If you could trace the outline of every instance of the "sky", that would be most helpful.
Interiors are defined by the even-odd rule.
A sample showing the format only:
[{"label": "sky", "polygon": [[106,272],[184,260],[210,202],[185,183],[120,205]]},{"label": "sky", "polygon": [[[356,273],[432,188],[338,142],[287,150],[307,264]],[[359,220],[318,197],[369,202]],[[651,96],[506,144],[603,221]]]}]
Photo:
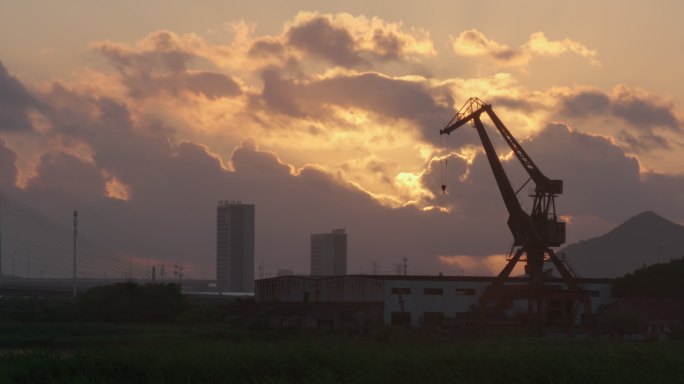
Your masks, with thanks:
[{"label": "sky", "polygon": [[[469,97],[478,97],[490,104],[548,178],[565,181],[565,193],[557,199],[558,212],[567,223],[569,243],[600,235],[637,213],[652,210],[675,222],[684,224],[684,173],[681,166],[684,88],[681,46],[683,3],[671,1],[548,2],[459,1],[329,2],[122,1],[107,3],[84,1],[0,2],[0,188],[6,200],[20,202],[46,218],[69,226],[73,208],[80,209],[82,233],[126,259],[183,264],[189,276],[215,273],[215,211],[218,200],[236,200],[256,204],[256,263],[272,273],[282,268],[308,273],[310,235],[345,227],[349,235],[349,273],[369,272],[375,262],[388,274],[406,256],[411,274],[496,274],[513,241],[505,223],[508,216],[475,133],[467,126],[444,138],[438,132]],[[527,180],[522,169],[500,138],[493,139],[515,189]]]}]

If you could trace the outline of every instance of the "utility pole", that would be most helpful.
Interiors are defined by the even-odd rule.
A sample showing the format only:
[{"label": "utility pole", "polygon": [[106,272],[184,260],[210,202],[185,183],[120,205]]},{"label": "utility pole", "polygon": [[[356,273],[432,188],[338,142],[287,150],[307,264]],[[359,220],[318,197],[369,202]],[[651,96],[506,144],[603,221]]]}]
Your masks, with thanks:
[{"label": "utility pole", "polygon": [[129,256],[129,265],[128,280],[131,281],[132,281],[132,258],[133,257]]},{"label": "utility pole", "polygon": [[76,250],[77,252],[77,237],[78,229],[77,231],[78,219],[78,211],[74,209],[73,214],[73,297],[76,298],[77,286],[77,255]]},{"label": "utility pole", "polygon": [[407,259],[405,256],[403,259],[403,275],[406,276],[407,274]]}]

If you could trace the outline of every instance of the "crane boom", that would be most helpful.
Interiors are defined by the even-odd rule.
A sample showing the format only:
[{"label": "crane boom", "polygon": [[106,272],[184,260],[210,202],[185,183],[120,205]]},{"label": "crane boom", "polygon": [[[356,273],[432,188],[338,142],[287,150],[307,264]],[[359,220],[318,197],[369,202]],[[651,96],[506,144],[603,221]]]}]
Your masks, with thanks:
[{"label": "crane boom", "polygon": [[[588,295],[580,286],[551,248],[559,246],[565,242],[565,223],[558,220],[555,210],[555,197],[563,192],[563,180],[552,180],[545,176],[527,153],[494,112],[492,106],[477,98],[470,98],[441,131],[439,135],[450,134],[470,121],[478,133],[503,200],[509,214],[508,225],[514,238],[514,246],[519,247],[506,266],[480,299],[480,312],[483,317],[488,301],[493,297],[499,295],[504,282],[517,262],[522,260],[521,255],[526,254],[526,271],[529,276],[529,288],[527,292],[529,320],[532,324],[533,301],[536,305],[537,324],[541,326],[545,295],[542,269],[545,261],[552,261],[569,288],[564,298],[580,300],[584,303],[585,314],[590,314],[591,310]],[[512,186],[483,124],[480,117],[483,113],[487,114],[497,129],[535,184],[532,209],[529,214],[524,211]]]},{"label": "crane boom", "polygon": [[562,180],[551,180],[544,175],[526,152],[494,112],[491,105],[485,103],[478,98],[470,98],[444,129],[440,130],[440,134],[449,134],[458,128],[486,112],[504,139],[518,159],[535,184],[537,189],[546,193],[557,194],[562,194],[563,190],[563,184]]},{"label": "crane boom", "polygon": [[532,222],[531,218],[522,208],[514,190],[507,176],[482,122],[478,115],[473,118],[474,125],[482,142],[488,160],[492,169],[494,176],[509,214],[509,218],[507,223],[514,237],[515,244],[522,244],[527,242],[531,239],[538,240],[539,236],[535,227]]}]

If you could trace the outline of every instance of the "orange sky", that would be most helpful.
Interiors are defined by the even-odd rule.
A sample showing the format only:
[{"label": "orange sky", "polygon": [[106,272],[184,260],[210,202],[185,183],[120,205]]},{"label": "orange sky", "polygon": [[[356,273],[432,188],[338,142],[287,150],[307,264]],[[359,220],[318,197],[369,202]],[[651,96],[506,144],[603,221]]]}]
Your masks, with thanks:
[{"label": "orange sky", "polygon": [[[8,183],[19,191],[60,189],[75,194],[60,172],[80,166],[93,180],[79,180],[81,199],[107,198],[132,203],[162,186],[153,182],[197,170],[172,167],[187,155],[222,174],[236,172],[235,156],[242,148],[264,156],[249,167],[282,167],[283,179],[303,180],[308,171],[322,174],[339,189],[359,191],[384,209],[438,207],[466,219],[474,199],[486,199],[473,186],[494,187],[490,174],[479,178],[479,145],[472,134],[458,132],[446,142],[437,132],[469,96],[489,101],[517,138],[536,150],[537,162],[551,176],[575,181],[576,196],[613,188],[602,184],[617,178],[630,190],[622,215],[614,200],[593,209],[579,198],[566,203],[573,241],[606,229],[632,214],[635,207],[674,207],[670,218],[684,222],[684,206],[676,191],[684,175],[681,165],[684,88],[679,73],[684,63],[677,44],[684,31],[676,16],[683,12],[679,3],[593,2],[552,3],[548,2],[433,2],[419,8],[416,2],[396,2],[391,6],[378,2],[252,2],[247,5],[229,2],[119,2],[105,5],[86,2],[29,1],[0,3],[0,60],[6,72],[0,80],[0,138],[17,171]],[[439,195],[439,160],[448,155],[452,160],[446,178],[460,190],[447,197]],[[153,154],[165,159],[149,178],[134,174]],[[471,249],[450,254],[483,256],[502,253],[501,249]],[[510,157],[506,157],[516,185],[525,181]],[[652,204],[648,199],[656,194],[667,196]],[[564,169],[566,161],[582,163]],[[446,255],[435,250],[432,259]],[[275,180],[272,187],[288,184]]]}]

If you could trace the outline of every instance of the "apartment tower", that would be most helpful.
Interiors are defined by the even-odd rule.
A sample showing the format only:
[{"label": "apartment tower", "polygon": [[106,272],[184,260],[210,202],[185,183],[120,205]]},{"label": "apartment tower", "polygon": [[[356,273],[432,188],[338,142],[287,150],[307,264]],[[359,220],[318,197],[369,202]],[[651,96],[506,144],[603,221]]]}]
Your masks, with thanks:
[{"label": "apartment tower", "polygon": [[310,274],[313,276],[332,276],[345,275],[347,272],[347,235],[344,229],[334,229],[331,233],[315,234],[311,235],[311,269]]},{"label": "apartment tower", "polygon": [[217,287],[220,292],[254,292],[255,213],[255,206],[251,204],[243,204],[239,201],[231,201],[223,200],[217,204]]}]

